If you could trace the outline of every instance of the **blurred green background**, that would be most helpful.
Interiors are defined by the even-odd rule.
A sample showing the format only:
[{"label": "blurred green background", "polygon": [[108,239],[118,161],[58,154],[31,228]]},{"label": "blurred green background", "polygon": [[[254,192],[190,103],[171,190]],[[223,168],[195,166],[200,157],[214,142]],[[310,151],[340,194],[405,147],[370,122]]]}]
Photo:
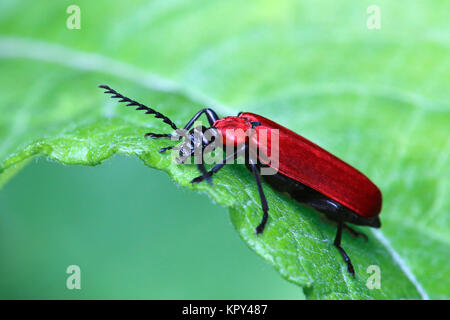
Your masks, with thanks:
[{"label": "blurred green background", "polygon": [[[314,282],[317,297],[371,298],[376,297],[418,297],[417,284],[432,298],[450,299],[450,253],[449,149],[450,1],[294,0],[242,0],[66,1],[1,0],[0,9],[0,186],[0,298],[250,298],[304,298],[302,290],[281,278],[274,268],[248,249],[247,245],[281,269],[296,283]],[[386,291],[368,293],[363,282],[348,282],[346,275],[334,271],[342,264],[330,241],[334,231],[317,222],[314,213],[298,207],[271,191],[266,191],[281,219],[275,229],[292,231],[281,241],[254,239],[253,225],[259,216],[256,189],[244,169],[225,168],[215,189],[202,189],[217,201],[234,208],[232,226],[227,210],[205,196],[177,186],[166,174],[147,167],[142,163],[165,170],[182,186],[196,173],[195,168],[179,168],[155,152],[161,145],[143,140],[144,132],[168,130],[159,121],[117,105],[95,87],[105,82],[169,115],[179,125],[204,106],[214,107],[221,116],[245,110],[262,114],[304,135],[364,172],[382,189],[384,200],[382,233],[418,282],[413,286],[387,249],[374,236],[366,247],[346,236],[346,248],[364,271],[365,263],[383,262]],[[82,291],[65,289],[66,266],[77,263],[82,270]],[[368,6],[375,4],[381,8],[381,30],[369,30],[366,26]],[[81,8],[81,30],[66,28],[68,6],[75,4]]]},{"label": "blurred green background", "polygon": [[[207,196],[177,187],[166,174],[147,167],[137,159],[118,156],[97,167],[64,166],[41,159],[35,160],[6,185],[0,194],[0,276],[0,298],[39,299],[233,299],[298,299],[302,297],[301,289],[283,279],[273,268],[252,252],[240,238],[231,224],[225,208],[211,203]],[[70,265],[79,265],[81,269],[81,290],[67,290],[66,285],[66,268]]]}]

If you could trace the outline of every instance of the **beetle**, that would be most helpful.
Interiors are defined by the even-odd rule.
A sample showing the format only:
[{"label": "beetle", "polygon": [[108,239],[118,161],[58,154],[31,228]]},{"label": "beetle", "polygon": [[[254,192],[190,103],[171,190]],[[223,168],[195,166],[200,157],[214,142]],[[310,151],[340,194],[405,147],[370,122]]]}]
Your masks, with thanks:
[{"label": "beetle", "polygon": [[[260,198],[262,213],[261,223],[255,228],[257,234],[263,233],[268,219],[269,208],[261,182],[261,168],[274,168],[277,173],[262,176],[266,183],[279,192],[287,192],[293,199],[322,213],[337,225],[337,230],[334,243],[347,265],[347,270],[353,277],[355,273],[351,260],[341,245],[342,231],[345,229],[355,236],[362,236],[367,240],[365,235],[351,228],[348,224],[378,228],[382,227],[379,217],[382,205],[382,195],[378,187],[361,172],[312,142],[279,124],[262,116],[247,112],[241,112],[236,116],[228,116],[220,119],[215,111],[209,108],[204,108],[195,114],[191,120],[184,126],[185,136],[184,147],[180,148],[180,164],[187,158],[194,156],[195,149],[200,148],[203,152],[215,139],[205,139],[205,132],[209,129],[214,129],[224,145],[232,146],[234,151],[208,171],[201,160],[197,165],[201,175],[193,179],[191,183],[198,183],[205,180],[211,183],[211,177],[232,160],[244,155],[247,168],[253,173]],[[180,130],[173,121],[161,113],[123,95],[106,85],[99,85],[111,97],[135,107],[159,118],[178,133],[174,134],[148,133],[144,136],[157,139],[164,138],[175,140],[181,140]],[[264,154],[271,143],[270,139],[264,143],[258,139],[263,130],[268,131],[277,130],[279,162],[275,168],[272,162],[268,162]],[[202,115],[206,115],[210,128],[202,127],[192,128],[194,123]],[[250,142],[256,145],[259,153],[255,156],[249,156]],[[235,134],[230,128],[252,133],[244,137]],[[162,153],[176,147],[170,146],[158,150]]]}]

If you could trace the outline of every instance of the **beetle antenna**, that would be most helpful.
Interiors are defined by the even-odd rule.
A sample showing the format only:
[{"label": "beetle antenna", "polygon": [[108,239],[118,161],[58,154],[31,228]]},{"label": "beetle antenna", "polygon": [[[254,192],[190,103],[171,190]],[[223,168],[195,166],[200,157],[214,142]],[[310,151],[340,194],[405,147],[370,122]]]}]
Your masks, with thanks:
[{"label": "beetle antenna", "polygon": [[178,129],[175,123],[172,121],[166,116],[161,113],[142,104],[136,101],[124,96],[113,89],[106,85],[99,85],[98,87],[107,90],[103,93],[110,94],[111,94],[111,98],[120,99],[119,102],[122,102],[127,103],[127,106],[137,106],[136,110],[146,110],[146,114],[153,114],[155,117],[163,120],[163,122],[171,126],[174,131]]}]

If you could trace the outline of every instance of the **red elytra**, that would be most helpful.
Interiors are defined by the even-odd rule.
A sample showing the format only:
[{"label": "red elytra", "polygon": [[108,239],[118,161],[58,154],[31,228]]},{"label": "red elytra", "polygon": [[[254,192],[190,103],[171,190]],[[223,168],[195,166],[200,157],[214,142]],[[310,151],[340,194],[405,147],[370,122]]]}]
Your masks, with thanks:
[{"label": "red elytra", "polygon": [[[347,264],[347,271],[354,276],[354,269],[349,257],[341,246],[342,231],[346,230],[355,236],[366,236],[348,226],[347,223],[378,228],[382,225],[378,216],[381,210],[382,202],[382,196],[380,191],[364,174],[317,145],[294,132],[277,123],[262,116],[247,112],[234,116],[219,118],[212,109],[207,108],[199,111],[184,127],[188,134],[184,135],[190,148],[180,148],[180,157],[185,159],[190,156],[194,156],[195,148],[198,144],[195,135],[200,132],[204,133],[208,128],[202,126],[201,130],[191,129],[195,121],[202,115],[206,115],[211,128],[217,129],[221,142],[225,145],[235,146],[237,150],[230,159],[243,155],[243,151],[253,152],[248,146],[251,142],[257,146],[258,154],[256,161],[246,155],[247,166],[253,174],[258,187],[263,215],[262,220],[255,230],[259,234],[263,232],[267,221],[269,208],[260,179],[260,169],[268,164],[278,171],[273,175],[262,175],[266,182],[278,191],[287,193],[296,200],[312,207],[337,223],[337,231],[334,243]],[[178,130],[174,122],[162,114],[140,103],[126,97],[107,86],[103,85],[99,87],[106,89],[105,93],[112,94],[112,98],[118,98],[122,102],[126,102],[128,106],[136,106],[136,110],[145,110],[147,114],[152,114],[161,119],[173,129]],[[196,183],[205,180],[210,181],[211,177],[227,164],[231,156],[227,156],[222,162],[217,164],[207,172],[203,163],[197,165],[202,175],[190,181]],[[274,147],[280,157],[276,167],[266,161],[272,146],[270,131],[275,129],[278,131],[278,145]],[[154,138],[175,138],[170,134],[149,133],[145,135]],[[214,141],[205,141],[204,135],[200,144],[202,151]],[[170,146],[159,150],[163,152],[175,148]],[[240,134],[251,129],[253,134],[245,135]],[[263,134],[268,140],[260,139]],[[174,137],[180,139],[182,136]]]},{"label": "red elytra", "polygon": [[[254,127],[257,133],[261,130],[266,130],[277,129],[279,133],[279,165],[278,169],[280,173],[300,182],[317,191],[340,203],[363,217],[372,218],[376,216],[380,213],[382,204],[382,196],[380,191],[377,186],[358,170],[348,164],[312,142],[273,121],[259,115],[251,113],[242,113],[239,117],[244,119],[249,122],[254,121],[260,122],[261,126]],[[270,146],[264,146],[264,149],[270,150]],[[269,140],[271,135],[267,134]]]}]

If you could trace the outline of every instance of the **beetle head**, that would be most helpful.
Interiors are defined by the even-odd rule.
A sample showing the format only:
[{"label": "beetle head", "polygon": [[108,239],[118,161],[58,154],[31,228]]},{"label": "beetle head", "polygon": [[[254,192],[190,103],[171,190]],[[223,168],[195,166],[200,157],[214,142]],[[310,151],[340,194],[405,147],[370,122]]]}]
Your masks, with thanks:
[{"label": "beetle head", "polygon": [[189,131],[179,132],[184,130],[177,130],[178,135],[185,138],[179,148],[179,157],[176,158],[177,162],[181,164],[185,163],[188,158],[193,157],[199,158],[201,162],[202,161],[205,148],[209,146],[208,151],[210,152],[215,148],[213,144],[218,131],[213,128],[208,128],[204,126],[197,126]]}]

